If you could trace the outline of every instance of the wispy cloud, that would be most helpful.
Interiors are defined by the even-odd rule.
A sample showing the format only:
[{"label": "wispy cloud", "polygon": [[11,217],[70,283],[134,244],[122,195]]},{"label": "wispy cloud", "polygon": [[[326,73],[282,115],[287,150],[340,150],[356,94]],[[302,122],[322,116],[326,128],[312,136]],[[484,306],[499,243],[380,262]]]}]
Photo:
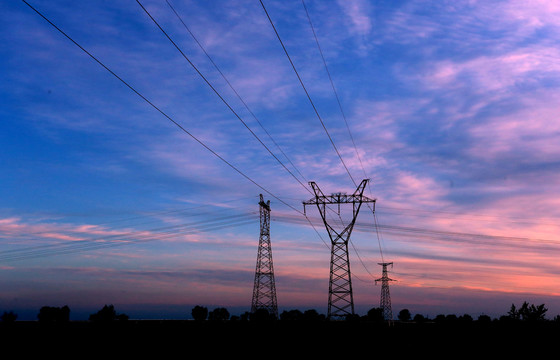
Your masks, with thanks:
[{"label": "wispy cloud", "polygon": [[349,20],[351,30],[358,35],[363,36],[369,35],[372,29],[372,22],[370,16],[370,5],[368,2],[360,0],[354,0],[350,1],[338,1],[339,5]]}]

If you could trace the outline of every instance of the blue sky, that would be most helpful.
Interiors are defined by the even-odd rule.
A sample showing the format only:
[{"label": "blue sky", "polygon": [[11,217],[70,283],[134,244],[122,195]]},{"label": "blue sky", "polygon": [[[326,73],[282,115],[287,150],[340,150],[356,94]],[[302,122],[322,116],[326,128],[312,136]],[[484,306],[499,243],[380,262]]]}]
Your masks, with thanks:
[{"label": "blue sky", "polygon": [[306,210],[318,233],[301,216],[302,202],[311,197],[307,181],[315,181],[325,193],[355,191],[354,181],[371,178],[366,194],[377,199],[376,218],[381,230],[377,237],[372,213],[362,209],[352,238],[351,257],[358,313],[379,305],[380,286],[372,281],[381,275],[380,261],[393,261],[391,291],[394,312],[406,307],[413,313],[504,314],[513,302],[547,303],[551,317],[560,313],[558,253],[560,123],[558,119],[560,6],[549,1],[305,1],[306,6],[336,91],[335,95],[301,0],[263,2],[298,73],[293,69],[259,1],[140,1],[180,50],[175,47],[136,1],[27,1],[122,80],[169,117],[163,115],[44,20],[23,1],[1,2],[0,167],[3,175],[0,190],[0,309],[26,311],[32,319],[40,305],[69,306],[77,318],[110,303],[136,317],[188,315],[193,305],[223,306],[240,311],[249,310],[258,238],[258,196],[262,192],[273,208],[271,230],[279,307],[326,310],[329,257],[326,235],[315,208]]}]

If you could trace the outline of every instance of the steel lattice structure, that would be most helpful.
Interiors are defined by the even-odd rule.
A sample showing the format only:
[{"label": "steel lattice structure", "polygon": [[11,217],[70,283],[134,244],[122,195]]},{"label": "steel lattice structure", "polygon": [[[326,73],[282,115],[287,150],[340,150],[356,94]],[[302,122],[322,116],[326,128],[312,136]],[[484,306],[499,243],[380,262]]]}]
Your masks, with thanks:
[{"label": "steel lattice structure", "polygon": [[[364,179],[353,194],[349,195],[338,193],[327,196],[323,194],[314,181],[309,183],[315,193],[315,197],[307,201],[303,202],[305,212],[305,206],[315,204],[319,210],[321,216],[331,241],[331,253],[328,308],[327,316],[329,319],[338,318],[344,318],[350,315],[354,315],[354,307],[350,265],[348,249],[348,243],[359,211],[362,203],[373,203],[373,208],[375,208],[375,199],[371,199],[363,195],[364,190],[368,180]],[[327,207],[330,205],[338,205],[340,215],[340,204],[352,204],[352,220],[341,230],[337,230],[327,221],[326,214]]]},{"label": "steel lattice structure", "polygon": [[389,287],[389,281],[395,281],[389,278],[387,271],[387,266],[391,265],[392,267],[393,263],[391,262],[387,263],[377,263],[383,267],[382,273],[382,277],[375,280],[376,285],[381,280],[382,284],[380,303],[380,308],[382,309],[383,313],[384,320],[388,321],[392,321],[393,319]]},{"label": "steel lattice structure", "polygon": [[257,257],[252,301],[251,312],[261,309],[266,309],[270,315],[278,318],[278,313],[276,292],[273,267],[272,252],[270,237],[270,200],[265,203],[261,193],[259,202],[260,208],[260,234]]}]

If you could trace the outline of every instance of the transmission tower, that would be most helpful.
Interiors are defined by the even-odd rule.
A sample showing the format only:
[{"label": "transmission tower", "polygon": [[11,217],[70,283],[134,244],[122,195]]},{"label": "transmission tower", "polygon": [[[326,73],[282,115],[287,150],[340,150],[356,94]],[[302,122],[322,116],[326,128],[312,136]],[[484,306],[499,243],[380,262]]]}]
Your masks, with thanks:
[{"label": "transmission tower", "polygon": [[273,267],[272,252],[270,238],[270,199],[265,204],[262,193],[260,196],[260,233],[254,283],[251,311],[253,313],[257,310],[262,309],[266,309],[270,315],[278,318],[278,311]]},{"label": "transmission tower", "polygon": [[[349,239],[362,203],[372,203],[375,208],[375,200],[362,195],[368,180],[364,179],[353,194],[349,195],[338,193],[327,196],[324,195],[314,181],[309,183],[315,193],[315,197],[307,201],[303,202],[305,212],[305,206],[315,204],[319,210],[321,216],[331,241],[331,252],[328,307],[328,312],[327,316],[329,319],[338,318],[343,318],[349,315],[354,315],[354,308],[348,245]],[[329,224],[326,217],[326,211],[328,206],[337,204],[339,216],[340,214],[340,204],[352,204],[352,218],[349,224],[338,230]]]},{"label": "transmission tower", "polygon": [[388,277],[387,268],[390,264],[391,268],[393,264],[392,262],[387,263],[383,262],[384,263],[377,263],[383,267],[382,273],[382,277],[375,280],[375,284],[380,281],[382,282],[381,296],[380,301],[380,308],[382,309],[383,313],[384,320],[389,321],[393,320],[393,317],[391,303],[389,287],[389,281],[395,281]]}]

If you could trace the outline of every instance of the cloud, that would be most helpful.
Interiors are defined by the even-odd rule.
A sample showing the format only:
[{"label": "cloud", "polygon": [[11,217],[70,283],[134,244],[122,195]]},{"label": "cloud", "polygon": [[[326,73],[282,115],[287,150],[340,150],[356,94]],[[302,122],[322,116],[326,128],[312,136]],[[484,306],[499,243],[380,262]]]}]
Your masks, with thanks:
[{"label": "cloud", "polygon": [[502,159],[513,159],[518,163],[530,168],[537,164],[556,163],[558,154],[560,150],[560,126],[557,120],[558,109],[558,95],[553,91],[540,91],[532,97],[523,97],[518,100],[520,109],[514,113],[490,117],[483,123],[476,124],[470,128],[469,132],[473,139],[473,145],[469,150],[472,155],[482,160],[489,161],[498,161]]},{"label": "cloud", "polygon": [[369,3],[365,1],[361,0],[354,0],[350,1],[338,1],[339,5],[342,9],[345,14],[348,18],[350,22],[350,27],[351,31],[358,35],[363,36],[369,35],[372,29],[372,22],[369,16]]},{"label": "cloud", "polygon": [[504,96],[517,94],[518,90],[534,85],[537,81],[545,79],[549,81],[559,78],[560,68],[557,61],[560,57],[560,53],[557,49],[543,46],[531,46],[503,54],[492,56],[481,56],[461,62],[449,60],[440,61],[431,66],[431,70],[424,74],[422,81],[428,89],[448,89],[455,90],[468,88],[475,93],[482,94],[497,92]]}]

